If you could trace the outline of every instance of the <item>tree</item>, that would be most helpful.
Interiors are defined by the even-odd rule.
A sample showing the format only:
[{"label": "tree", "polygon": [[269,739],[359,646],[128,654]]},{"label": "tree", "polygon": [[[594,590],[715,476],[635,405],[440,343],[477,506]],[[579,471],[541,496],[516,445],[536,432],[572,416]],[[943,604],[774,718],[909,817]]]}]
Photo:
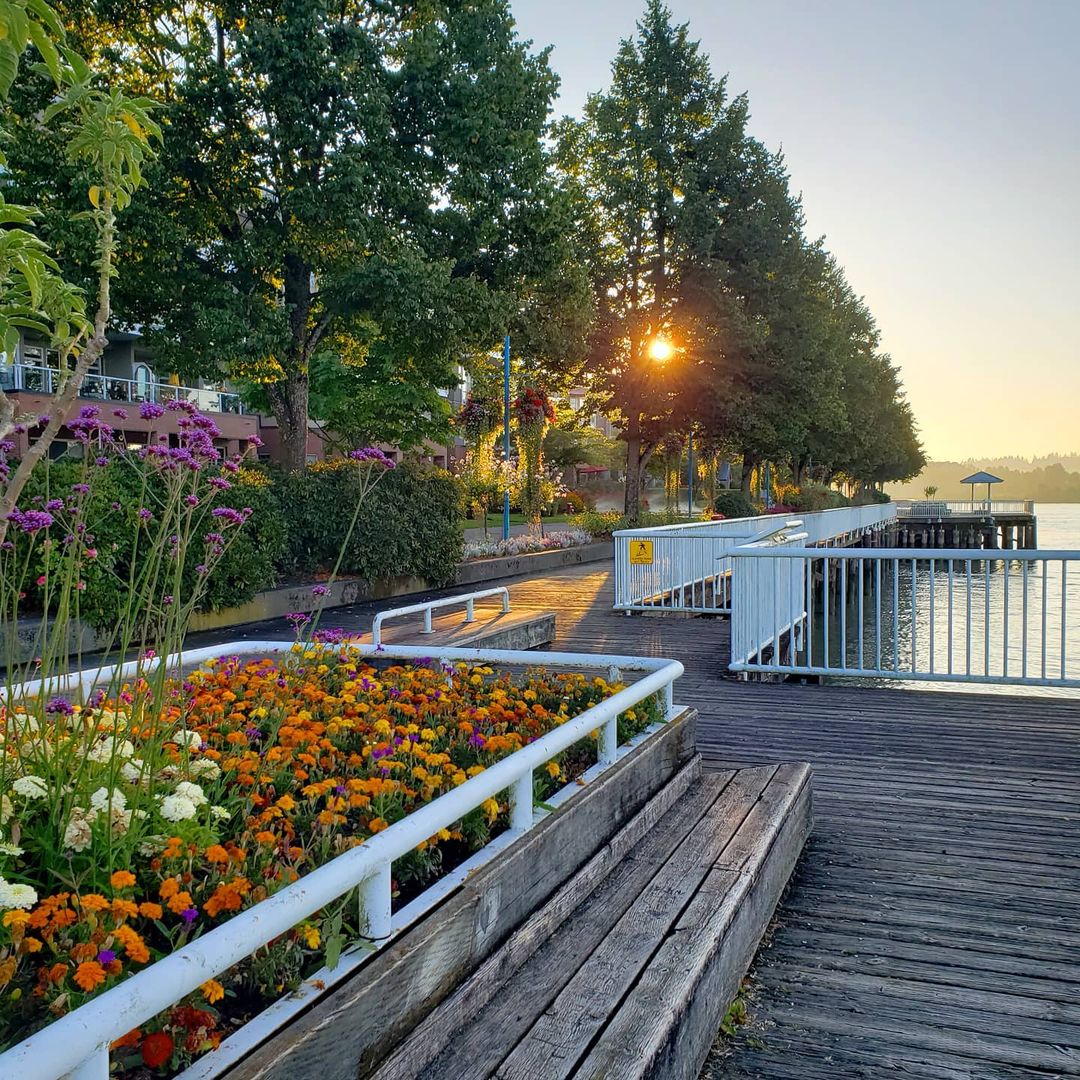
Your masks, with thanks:
[{"label": "tree", "polygon": [[[93,317],[87,318],[84,296],[65,276],[43,240],[31,230],[40,213],[35,207],[8,203],[0,194],[0,222],[6,227],[0,235],[0,337],[5,355],[13,356],[21,332],[27,329],[50,339],[60,354],[59,387],[52,414],[27,421],[35,434],[14,471],[7,461],[6,439],[20,423],[13,401],[0,389],[0,542],[4,541],[12,514],[36,464],[45,458],[49,447],[66,421],[86,374],[104,351],[111,314],[112,280],[116,272],[117,215],[128,207],[133,193],[143,184],[143,167],[152,154],[150,141],[161,137],[157,123],[150,117],[152,101],[101,87],[88,63],[65,43],[65,32],[54,11],[41,0],[14,0],[0,8],[0,100],[7,103],[27,49],[32,45],[53,88],[53,99],[33,121],[41,133],[56,119],[65,154],[89,208],[82,212],[92,221],[92,253],[96,271]],[[11,116],[5,108],[4,128],[10,130]],[[0,155],[0,166],[7,166],[7,159]]]},{"label": "tree", "polygon": [[578,242],[589,258],[598,316],[590,337],[587,368],[603,408],[618,419],[626,446],[626,514],[632,522],[639,518],[642,471],[666,433],[686,426],[691,395],[685,394],[687,365],[677,361],[661,367],[650,356],[650,344],[656,337],[678,339],[679,268],[683,253],[679,220],[687,187],[704,151],[720,154],[723,137],[736,138],[745,117],[740,104],[727,105],[723,82],[714,80],[706,60],[684,26],[672,26],[668,10],[657,0],[650,0],[635,40],[623,40],[613,64],[610,90],[590,97],[581,121],[565,120],[558,126],[560,168],[577,197],[582,224]]},{"label": "tree", "polygon": [[[237,0],[224,4],[158,4],[174,33],[158,77],[168,84],[170,134],[159,196],[143,217],[144,235],[156,238],[138,250],[139,273],[123,296],[124,317],[141,326],[163,365],[189,376],[229,376],[254,386],[280,424],[286,466],[303,466],[310,410],[344,433],[417,442],[445,423],[433,391],[456,383],[458,364],[490,347],[509,327],[536,352],[560,363],[589,316],[573,274],[559,280],[569,258],[566,244],[544,244],[561,223],[565,202],[549,176],[542,137],[556,84],[544,53],[534,54],[517,38],[504,0],[424,4],[307,0]],[[431,411],[433,426],[417,421]]]}]

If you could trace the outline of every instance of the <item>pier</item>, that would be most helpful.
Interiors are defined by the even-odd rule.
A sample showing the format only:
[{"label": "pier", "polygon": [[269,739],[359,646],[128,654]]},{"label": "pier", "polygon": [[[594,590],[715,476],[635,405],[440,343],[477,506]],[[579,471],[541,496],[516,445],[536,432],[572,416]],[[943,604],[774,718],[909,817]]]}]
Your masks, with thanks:
[{"label": "pier", "polygon": [[1010,549],[1037,549],[1037,521],[1033,501],[948,501],[926,500],[897,503],[895,529],[888,546],[909,548]]}]

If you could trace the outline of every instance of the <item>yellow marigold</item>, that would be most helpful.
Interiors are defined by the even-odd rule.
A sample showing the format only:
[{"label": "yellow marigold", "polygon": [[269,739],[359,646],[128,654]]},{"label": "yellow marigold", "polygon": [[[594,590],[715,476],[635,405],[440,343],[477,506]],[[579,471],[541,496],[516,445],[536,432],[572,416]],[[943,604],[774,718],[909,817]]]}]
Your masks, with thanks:
[{"label": "yellow marigold", "polygon": [[486,816],[489,822],[493,822],[499,813],[499,806],[495,799],[489,798],[482,803],[480,808]]},{"label": "yellow marigold", "polygon": [[381,817],[377,817],[369,823],[369,830],[373,833],[380,832],[388,827],[388,823]]},{"label": "yellow marigold", "polygon": [[23,942],[23,947],[27,953],[33,953],[39,952],[42,948],[42,943],[39,939],[32,937],[26,937]]},{"label": "yellow marigold", "polygon": [[118,898],[113,900],[111,907],[111,912],[115,919],[132,918],[138,916],[138,907],[133,901]]},{"label": "yellow marigold", "polygon": [[282,795],[275,804],[283,811],[287,813],[296,808],[296,802],[289,794]]},{"label": "yellow marigold", "polygon": [[310,924],[304,923],[301,928],[301,933],[307,946],[312,949],[318,948],[321,941],[321,935],[318,928]]},{"label": "yellow marigold", "polygon": [[110,883],[113,889],[118,890],[134,886],[136,881],[135,875],[129,871],[125,870],[119,870],[112,873],[110,879]]},{"label": "yellow marigold", "polygon": [[546,770],[552,778],[558,778],[561,773],[561,769],[558,763],[550,760],[546,765]]},{"label": "yellow marigold", "polygon": [[210,979],[203,983],[200,987],[201,992],[208,1003],[213,1004],[222,999],[225,995],[224,987],[216,979]]},{"label": "yellow marigold", "polygon": [[6,928],[14,926],[24,926],[30,918],[30,913],[22,909],[14,909],[4,913],[2,921],[2,925]]},{"label": "yellow marigold", "polygon": [[75,984],[86,992],[90,992],[106,980],[106,973],[101,964],[95,960],[89,960],[79,964],[74,977]]}]

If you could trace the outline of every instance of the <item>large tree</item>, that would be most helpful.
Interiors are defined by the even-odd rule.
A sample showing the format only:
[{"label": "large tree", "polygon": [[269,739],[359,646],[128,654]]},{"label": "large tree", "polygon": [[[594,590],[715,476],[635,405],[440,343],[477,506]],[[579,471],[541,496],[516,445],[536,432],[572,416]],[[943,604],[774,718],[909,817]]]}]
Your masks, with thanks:
[{"label": "large tree", "polygon": [[[703,155],[726,157],[740,141],[745,114],[741,102],[727,103],[723,81],[713,79],[707,60],[684,26],[675,26],[660,0],[650,0],[635,39],[623,40],[613,64],[611,88],[590,97],[580,121],[568,119],[559,124],[559,164],[578,197],[582,223],[579,241],[590,262],[598,314],[589,343],[587,366],[598,404],[618,419],[626,446],[626,513],[632,521],[639,517],[642,471],[665,435],[691,421],[693,396],[688,392],[696,360],[683,339],[678,312],[682,296],[681,267],[686,254],[685,231],[679,228],[687,189],[703,170]],[[659,337],[676,347],[670,361],[660,365],[653,357],[652,342]]]},{"label": "large tree", "polygon": [[543,53],[518,40],[505,0],[409,3],[390,0],[227,0],[219,4],[147,0],[137,21],[109,0],[70,3],[67,16],[107,49],[133,82],[150,82],[165,101],[168,136],[152,203],[139,211],[130,248],[132,271],[116,298],[119,319],[139,327],[165,367],[186,376],[229,377],[250,385],[279,421],[287,466],[303,465],[310,411],[353,434],[414,444],[446,428],[435,390],[455,384],[458,365],[479,357],[509,329],[532,362],[558,371],[579,351],[591,315],[587,284],[568,246],[567,201],[551,179],[543,138],[556,82]]}]

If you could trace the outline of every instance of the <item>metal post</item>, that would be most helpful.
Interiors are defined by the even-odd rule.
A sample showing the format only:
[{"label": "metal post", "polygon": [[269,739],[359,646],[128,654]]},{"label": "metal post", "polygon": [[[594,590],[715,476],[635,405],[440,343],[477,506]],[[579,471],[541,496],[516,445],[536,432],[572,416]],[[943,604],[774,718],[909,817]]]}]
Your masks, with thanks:
[{"label": "metal post", "polygon": [[510,533],[510,481],[509,474],[510,452],[510,336],[508,332],[504,338],[503,358],[504,362],[503,380],[504,400],[504,461],[506,472],[505,480],[506,484],[503,501],[503,540],[509,539]]},{"label": "metal post", "polygon": [[693,517],[693,491],[694,457],[693,430],[689,431],[688,454],[688,517]]}]

